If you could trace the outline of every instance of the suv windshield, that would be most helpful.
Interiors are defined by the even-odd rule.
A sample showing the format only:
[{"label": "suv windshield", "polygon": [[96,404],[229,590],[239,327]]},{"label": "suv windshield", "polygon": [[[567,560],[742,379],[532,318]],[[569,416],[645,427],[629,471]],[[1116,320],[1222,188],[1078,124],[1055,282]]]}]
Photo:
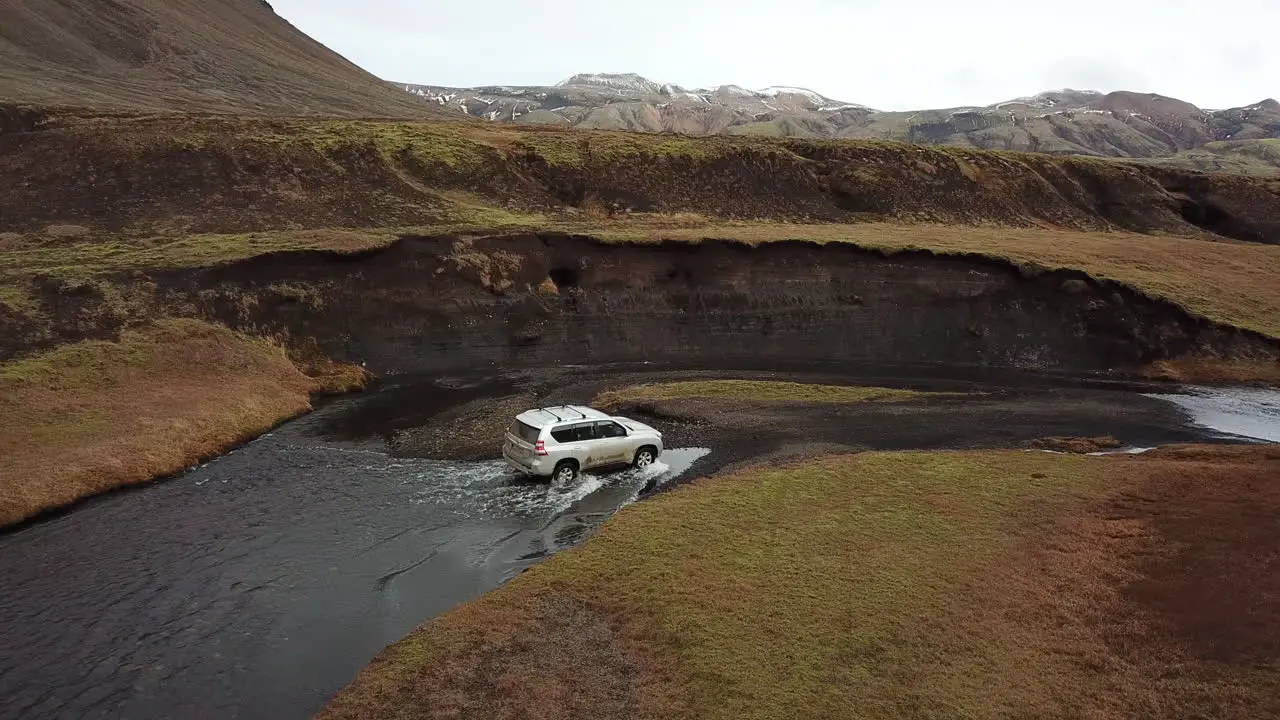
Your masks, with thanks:
[{"label": "suv windshield", "polygon": [[510,429],[511,434],[515,435],[530,444],[535,444],[540,433],[539,429],[526,424],[518,420],[513,423]]}]

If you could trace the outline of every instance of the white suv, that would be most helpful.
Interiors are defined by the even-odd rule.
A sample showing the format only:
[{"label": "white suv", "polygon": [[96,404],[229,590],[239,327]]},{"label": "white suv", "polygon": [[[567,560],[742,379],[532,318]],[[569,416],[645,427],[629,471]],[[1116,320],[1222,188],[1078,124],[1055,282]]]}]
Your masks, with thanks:
[{"label": "white suv", "polygon": [[503,448],[504,459],[512,466],[526,474],[538,477],[549,477],[556,483],[562,485],[573,482],[581,471],[600,467],[630,465],[641,468],[651,465],[663,451],[662,434],[652,427],[624,417],[613,417],[588,407],[578,406],[559,406],[526,411],[518,416],[507,431]]}]

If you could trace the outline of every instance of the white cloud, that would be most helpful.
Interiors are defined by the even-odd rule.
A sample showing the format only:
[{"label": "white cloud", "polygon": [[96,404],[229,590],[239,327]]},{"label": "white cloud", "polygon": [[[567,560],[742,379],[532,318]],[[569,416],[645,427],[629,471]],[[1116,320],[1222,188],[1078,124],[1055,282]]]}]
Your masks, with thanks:
[{"label": "white cloud", "polygon": [[842,100],[893,110],[983,104],[1060,87],[1158,92],[1208,107],[1240,105],[1280,94],[1280,54],[1269,51],[1271,29],[1280,26],[1280,5],[1270,0],[1238,0],[1227,14],[1188,0],[1079,0],[1067,5],[990,0],[956,3],[950,0],[791,0],[784,4],[754,0],[660,0],[623,4],[566,0],[420,3],[407,0],[271,0],[277,12],[309,34],[379,76],[396,81],[465,86],[488,84],[551,84],[578,72],[637,72],[658,81],[695,87],[734,83],[750,87],[796,84]]}]

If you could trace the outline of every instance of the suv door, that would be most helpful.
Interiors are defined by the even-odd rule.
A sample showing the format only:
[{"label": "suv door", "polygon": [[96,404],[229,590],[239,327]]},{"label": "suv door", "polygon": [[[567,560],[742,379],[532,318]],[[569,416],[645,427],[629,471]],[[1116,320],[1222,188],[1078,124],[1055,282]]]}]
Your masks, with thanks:
[{"label": "suv door", "polygon": [[559,443],[554,454],[557,460],[568,458],[572,458],[578,461],[581,470],[585,470],[599,463],[595,457],[596,453],[594,423],[587,422],[567,425],[553,430],[551,435]]},{"label": "suv door", "polygon": [[617,422],[609,420],[595,422],[595,432],[597,439],[593,441],[594,445],[593,453],[602,456],[602,464],[628,464],[632,461],[631,444],[629,440],[627,430]]}]

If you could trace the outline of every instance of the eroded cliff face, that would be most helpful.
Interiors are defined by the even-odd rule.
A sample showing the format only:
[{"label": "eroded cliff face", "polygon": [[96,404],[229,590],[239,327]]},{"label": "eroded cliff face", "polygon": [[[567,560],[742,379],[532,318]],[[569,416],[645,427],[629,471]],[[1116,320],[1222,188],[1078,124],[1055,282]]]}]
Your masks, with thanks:
[{"label": "eroded cliff face", "polygon": [[374,373],[453,372],[495,365],[517,366],[616,361],[672,361],[714,366],[729,363],[836,362],[854,365],[999,367],[1084,374],[1126,374],[1154,361],[1192,353],[1229,357],[1277,358],[1277,344],[1261,336],[1190,317],[1177,306],[1073,272],[1028,273],[1000,261],[938,256],[926,252],[885,255],[846,246],[791,242],[755,246],[719,241],[649,245],[604,244],[589,238],[558,235],[525,235],[489,238],[405,238],[388,249],[351,256],[311,253],[277,254],[224,266],[154,275],[154,303],[166,312],[212,318],[239,330],[281,337],[300,352],[310,347],[338,360],[363,363]]}]

